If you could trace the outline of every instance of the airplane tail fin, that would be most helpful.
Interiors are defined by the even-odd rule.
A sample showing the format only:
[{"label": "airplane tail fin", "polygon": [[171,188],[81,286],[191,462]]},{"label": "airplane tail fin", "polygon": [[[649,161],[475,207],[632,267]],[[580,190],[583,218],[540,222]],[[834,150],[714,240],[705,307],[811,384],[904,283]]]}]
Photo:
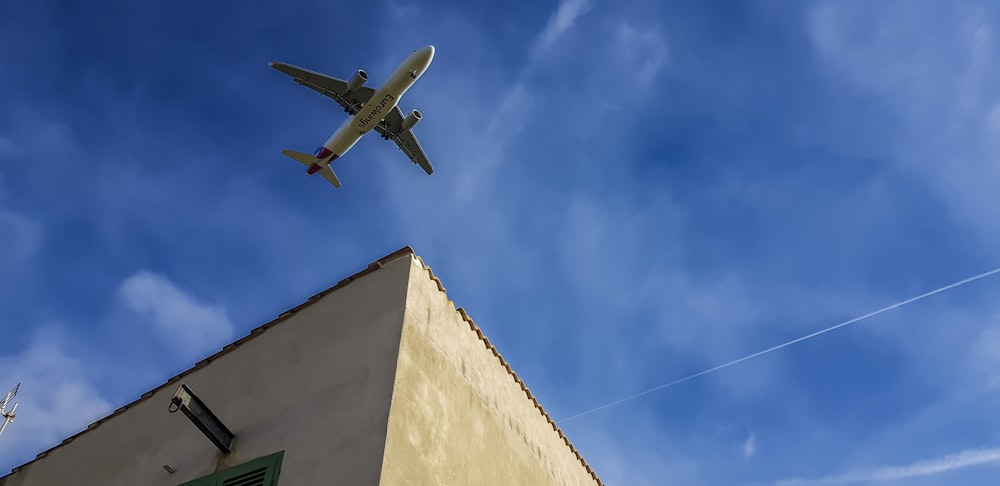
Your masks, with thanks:
[{"label": "airplane tail fin", "polygon": [[[286,149],[282,151],[282,154],[308,167],[314,166],[312,165],[316,163],[316,156],[309,154]],[[341,184],[339,180],[329,165],[324,165],[318,171],[320,175],[335,187],[339,188]]]}]

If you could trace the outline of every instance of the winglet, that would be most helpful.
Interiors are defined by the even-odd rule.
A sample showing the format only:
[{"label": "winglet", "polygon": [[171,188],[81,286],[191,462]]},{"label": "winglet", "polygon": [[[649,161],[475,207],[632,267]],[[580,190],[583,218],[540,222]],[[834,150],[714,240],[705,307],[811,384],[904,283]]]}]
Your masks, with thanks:
[{"label": "winglet", "polygon": [[434,170],[432,166],[428,160],[422,158],[417,160],[418,165],[425,171],[427,175],[431,175]]}]

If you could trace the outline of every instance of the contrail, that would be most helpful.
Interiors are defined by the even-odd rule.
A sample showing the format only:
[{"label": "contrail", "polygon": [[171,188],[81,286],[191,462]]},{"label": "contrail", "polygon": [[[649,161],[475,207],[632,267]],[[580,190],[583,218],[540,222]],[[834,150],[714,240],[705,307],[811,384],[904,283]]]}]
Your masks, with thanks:
[{"label": "contrail", "polygon": [[872,483],[878,481],[889,481],[934,475],[975,466],[1000,463],[1000,448],[969,449],[937,458],[918,462],[903,466],[891,466],[853,472],[816,479],[792,478],[776,482],[774,486],[817,486],[840,485],[856,483]]},{"label": "contrail", "polygon": [[1000,273],[1000,267],[953,283],[885,307],[869,313],[792,340],[711,368],[640,392],[576,414],[558,421],[557,423],[564,423],[643,396],[743,362],[772,352],[835,330],[870,318],[963,285]]}]

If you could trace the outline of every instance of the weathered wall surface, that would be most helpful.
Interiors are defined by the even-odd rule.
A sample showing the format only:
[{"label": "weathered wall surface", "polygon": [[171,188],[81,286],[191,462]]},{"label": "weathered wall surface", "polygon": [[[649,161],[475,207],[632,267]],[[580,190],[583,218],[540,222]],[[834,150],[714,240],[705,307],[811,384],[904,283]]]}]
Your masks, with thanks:
[{"label": "weathered wall surface", "polygon": [[408,294],[381,479],[383,485],[576,485],[600,484],[524,391],[501,361],[464,319],[420,262],[414,258]]},{"label": "weathered wall surface", "polygon": [[[168,414],[167,407],[176,383],[158,390],[63,445],[0,480],[1,486],[121,485],[172,486],[281,450],[286,450],[279,483],[290,485],[331,484],[359,485],[376,484],[379,480],[411,259],[408,252],[381,269],[362,276],[272,326],[189,373],[182,378],[236,434],[233,453],[224,458],[182,413]],[[169,465],[177,471],[169,475],[161,466]]]}]

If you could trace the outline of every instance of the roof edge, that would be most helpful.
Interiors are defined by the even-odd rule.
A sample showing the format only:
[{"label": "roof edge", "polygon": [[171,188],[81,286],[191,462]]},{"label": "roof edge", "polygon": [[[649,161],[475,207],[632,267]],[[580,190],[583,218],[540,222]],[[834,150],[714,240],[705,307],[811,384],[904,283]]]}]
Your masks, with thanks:
[{"label": "roof edge", "polygon": [[[525,394],[545,420],[549,423],[552,428],[569,448],[586,470],[599,485],[605,485],[557,424],[555,420],[548,414],[524,382],[516,373],[478,326],[463,308],[457,306],[456,310],[464,321],[468,324],[471,331],[475,332],[488,351],[494,355],[501,366],[505,368],[509,375]],[[441,281],[433,272],[430,266],[426,264],[420,256],[413,254],[413,255],[427,275],[437,286],[439,291],[447,295],[445,288]]]},{"label": "roof edge", "polygon": [[339,290],[353,281],[385,266],[394,261],[406,256],[418,258],[411,247],[407,245],[371,263],[364,269],[340,280],[334,285],[308,298],[305,302],[279,314],[276,318],[251,330],[247,335],[228,344],[213,354],[197,362],[190,368],[170,378],[160,385],[142,394],[139,398],[116,409],[109,414],[91,423],[84,429],[63,440],[58,444],[37,454],[34,459],[18,466],[13,468],[10,473],[0,477],[0,481],[45,457],[54,450],[70,443],[82,435],[98,427],[105,422],[137,404],[146,400],[158,392],[178,382],[184,377],[200,369],[248,341],[256,337],[271,327],[286,320],[298,312],[316,302],[333,291]]}]

